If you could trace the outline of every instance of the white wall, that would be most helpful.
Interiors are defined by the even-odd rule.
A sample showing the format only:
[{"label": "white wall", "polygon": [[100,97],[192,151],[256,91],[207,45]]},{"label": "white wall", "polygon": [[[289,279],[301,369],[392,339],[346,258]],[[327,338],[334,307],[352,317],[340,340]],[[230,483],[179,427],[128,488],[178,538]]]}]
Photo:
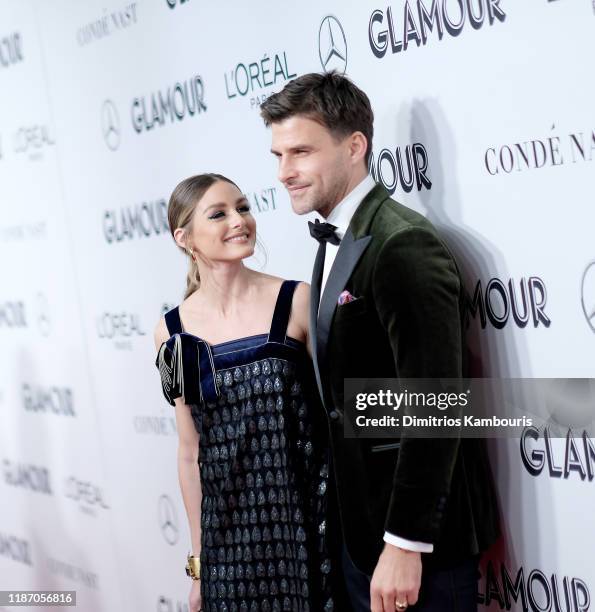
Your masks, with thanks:
[{"label": "white wall", "polygon": [[[397,181],[394,197],[435,221],[457,254],[471,297],[479,280],[487,314],[471,316],[470,337],[476,374],[509,377],[591,377],[595,352],[595,278],[593,157],[595,153],[592,60],[595,49],[595,10],[590,0],[465,0],[463,24],[458,0],[436,0],[441,29],[422,27],[421,10],[432,1],[259,3],[203,2],[196,0],[78,1],[5,0],[0,7],[0,339],[4,348],[0,357],[0,589],[76,589],[83,610],[184,610],[189,585],[182,568],[190,540],[175,469],[176,435],[172,409],[161,396],[151,331],[162,312],[182,300],[186,263],[174,246],[164,220],[165,203],[178,180],[206,170],[228,174],[248,193],[268,255],[267,271],[290,278],[309,279],[315,249],[304,220],[293,215],[269,151],[270,137],[259,116],[258,103],[294,76],[337,66],[369,94],[375,112],[374,173],[390,186],[397,155],[406,169]],[[587,610],[595,584],[594,478],[571,471],[567,477],[550,476],[548,464],[534,477],[523,464],[518,440],[491,445],[506,536],[490,556],[495,579],[485,569],[479,588],[494,609]],[[151,100],[180,83],[174,101],[180,118],[151,119]],[[511,281],[515,292],[519,323],[497,292]],[[555,440],[551,456],[556,467],[565,463],[565,440]],[[517,603],[503,584],[502,567],[520,589]],[[407,154],[417,163],[419,181],[408,187]],[[588,462],[580,432],[573,432],[585,467]],[[402,43],[406,8],[410,8],[407,49]],[[529,320],[523,325],[522,291],[528,300]],[[528,442],[529,451],[545,449],[543,438]],[[329,56],[331,36],[339,55]]]}]

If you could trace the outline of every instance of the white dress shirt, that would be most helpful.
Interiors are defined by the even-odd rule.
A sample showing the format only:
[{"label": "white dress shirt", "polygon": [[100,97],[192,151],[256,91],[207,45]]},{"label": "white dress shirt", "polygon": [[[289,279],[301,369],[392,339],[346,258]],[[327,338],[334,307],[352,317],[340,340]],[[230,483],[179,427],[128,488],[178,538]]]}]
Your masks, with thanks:
[{"label": "white dress shirt", "polygon": [[[333,208],[326,221],[337,227],[335,234],[342,239],[355,212],[366,195],[377,185],[371,176],[367,175],[346,197]],[[391,533],[385,532],[384,541],[400,548],[417,552],[432,553],[434,544],[408,540]],[[333,245],[327,241],[320,293],[321,297],[340,245]]]}]

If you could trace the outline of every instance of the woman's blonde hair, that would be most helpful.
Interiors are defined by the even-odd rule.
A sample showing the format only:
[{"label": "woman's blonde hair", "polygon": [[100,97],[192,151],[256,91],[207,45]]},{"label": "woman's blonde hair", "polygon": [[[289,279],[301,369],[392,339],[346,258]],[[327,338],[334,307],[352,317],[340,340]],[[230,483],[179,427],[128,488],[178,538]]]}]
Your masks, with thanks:
[{"label": "woman's blonde hair", "polygon": [[[168,221],[172,238],[176,229],[181,228],[185,230],[187,235],[192,233],[192,219],[196,206],[207,190],[215,183],[222,180],[237,187],[235,183],[223,175],[212,173],[205,173],[198,175],[192,176],[182,181],[176,186],[171,195],[168,206]],[[186,248],[178,247],[189,255],[189,267],[187,277],[187,284],[184,296],[184,300],[200,287],[200,277],[197,262],[190,253],[190,245]]]}]

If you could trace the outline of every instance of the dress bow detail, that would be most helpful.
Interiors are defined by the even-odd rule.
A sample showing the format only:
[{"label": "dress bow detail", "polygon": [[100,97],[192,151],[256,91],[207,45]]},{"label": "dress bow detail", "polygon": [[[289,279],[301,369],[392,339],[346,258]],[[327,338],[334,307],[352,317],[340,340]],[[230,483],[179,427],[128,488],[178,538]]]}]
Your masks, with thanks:
[{"label": "dress bow detail", "polygon": [[[156,365],[160,372],[163,394],[170,405],[175,405],[174,399],[183,396],[186,404],[195,404],[200,401],[209,402],[216,402],[220,395],[216,382],[216,372],[211,348],[209,344],[201,339],[191,337],[184,333],[176,333],[161,345],[156,360]],[[198,380],[193,376],[191,364],[195,358],[199,372]]]}]

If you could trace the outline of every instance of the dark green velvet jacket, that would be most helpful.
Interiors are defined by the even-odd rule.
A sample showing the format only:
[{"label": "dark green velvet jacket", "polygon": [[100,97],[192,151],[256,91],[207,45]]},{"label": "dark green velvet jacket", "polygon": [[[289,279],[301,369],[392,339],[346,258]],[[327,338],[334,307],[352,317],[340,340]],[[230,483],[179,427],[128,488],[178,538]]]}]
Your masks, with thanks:
[{"label": "dark green velvet jacket", "polygon": [[[486,549],[498,536],[496,501],[484,441],[467,439],[349,439],[344,437],[344,378],[460,378],[464,373],[464,347],[461,316],[463,300],[462,285],[454,259],[428,219],[391,199],[384,187],[377,185],[359,206],[342,241],[321,298],[322,250],[317,254],[312,281],[311,333],[315,371],[328,418],[342,536],[348,551],[357,568],[371,576],[384,544],[384,530],[410,540],[434,543],[434,553],[421,555],[425,565],[445,567]],[[337,306],[338,295],[346,288],[357,300]]]}]

